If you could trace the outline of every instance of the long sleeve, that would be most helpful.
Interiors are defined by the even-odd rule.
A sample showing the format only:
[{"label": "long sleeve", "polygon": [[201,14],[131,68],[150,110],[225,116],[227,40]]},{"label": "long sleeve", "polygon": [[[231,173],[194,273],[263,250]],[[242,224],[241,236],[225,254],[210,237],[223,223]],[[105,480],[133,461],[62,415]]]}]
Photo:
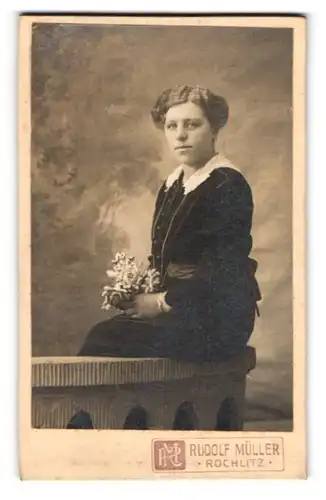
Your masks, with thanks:
[{"label": "long sleeve", "polygon": [[220,186],[211,186],[205,197],[204,203],[200,204],[198,218],[200,222],[191,237],[192,245],[200,248],[200,258],[192,273],[181,279],[170,280],[165,299],[168,305],[185,307],[204,301],[214,288],[215,296],[224,291],[230,281],[234,279],[239,267],[244,260],[248,261],[248,255],[251,249],[252,240],[250,235],[252,219],[253,205],[251,190],[243,177],[239,175],[234,179],[228,179]]}]

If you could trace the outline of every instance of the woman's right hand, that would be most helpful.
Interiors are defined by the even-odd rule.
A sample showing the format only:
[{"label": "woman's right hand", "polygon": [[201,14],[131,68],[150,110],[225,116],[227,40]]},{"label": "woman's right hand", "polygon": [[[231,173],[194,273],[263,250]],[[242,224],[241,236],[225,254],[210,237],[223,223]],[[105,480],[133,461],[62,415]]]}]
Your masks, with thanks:
[{"label": "woman's right hand", "polygon": [[126,294],[122,293],[120,294],[115,294],[111,299],[111,303],[114,307],[123,311],[129,310],[132,305],[132,301]]}]

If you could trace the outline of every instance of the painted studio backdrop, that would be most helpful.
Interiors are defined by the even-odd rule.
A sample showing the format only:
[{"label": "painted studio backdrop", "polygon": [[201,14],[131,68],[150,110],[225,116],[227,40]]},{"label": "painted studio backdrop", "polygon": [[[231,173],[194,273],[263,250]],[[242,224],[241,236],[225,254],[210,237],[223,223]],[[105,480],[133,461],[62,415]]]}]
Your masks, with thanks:
[{"label": "painted studio backdrop", "polygon": [[290,429],[292,414],[292,196],[292,31],[287,29],[196,27],[90,26],[42,24],[34,26],[32,48],[32,346],[34,356],[73,356],[78,352],[90,327],[108,315],[100,309],[102,286],[107,282],[105,273],[115,252],[125,250],[145,262],[150,248],[150,227],[155,198],[162,179],[175,167],[163,144],[163,134],[152,125],[150,110],[161,91],[176,84],[200,84],[225,97],[230,105],[230,120],[218,137],[218,149],[244,174],[252,188],[255,205],[253,229],[254,246],[252,256],[259,262],[258,277],[263,297],[255,331],[250,342],[257,350],[258,364],[248,381],[247,396],[251,418],[265,417],[282,423],[282,430]]}]

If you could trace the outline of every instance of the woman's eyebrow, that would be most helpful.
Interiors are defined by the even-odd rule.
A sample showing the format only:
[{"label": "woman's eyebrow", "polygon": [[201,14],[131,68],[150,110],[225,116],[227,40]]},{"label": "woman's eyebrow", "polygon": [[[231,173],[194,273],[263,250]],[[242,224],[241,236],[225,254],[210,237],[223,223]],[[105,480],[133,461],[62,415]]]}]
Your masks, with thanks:
[{"label": "woman's eyebrow", "polygon": [[194,121],[196,122],[201,121],[201,118],[199,117],[195,117],[191,118],[187,118],[182,121],[189,122],[194,122]]},{"label": "woman's eyebrow", "polygon": [[174,123],[178,121],[185,122],[183,123],[196,122],[200,122],[202,119],[199,117],[194,117],[192,118],[180,118],[170,119],[166,120],[166,123]]}]

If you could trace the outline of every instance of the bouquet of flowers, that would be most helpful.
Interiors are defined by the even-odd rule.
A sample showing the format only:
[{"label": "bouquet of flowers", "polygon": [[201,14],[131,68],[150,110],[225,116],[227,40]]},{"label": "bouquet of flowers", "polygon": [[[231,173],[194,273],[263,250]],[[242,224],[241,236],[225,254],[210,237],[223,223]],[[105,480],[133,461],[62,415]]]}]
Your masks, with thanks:
[{"label": "bouquet of flowers", "polygon": [[103,300],[101,308],[107,311],[112,307],[122,310],[121,304],[132,300],[134,295],[141,293],[149,293],[158,292],[160,288],[160,276],[158,270],[151,268],[142,269],[137,266],[134,257],[129,256],[124,253],[117,253],[115,257],[112,261],[113,267],[105,272],[111,280],[112,284],[104,286],[102,293]]}]

